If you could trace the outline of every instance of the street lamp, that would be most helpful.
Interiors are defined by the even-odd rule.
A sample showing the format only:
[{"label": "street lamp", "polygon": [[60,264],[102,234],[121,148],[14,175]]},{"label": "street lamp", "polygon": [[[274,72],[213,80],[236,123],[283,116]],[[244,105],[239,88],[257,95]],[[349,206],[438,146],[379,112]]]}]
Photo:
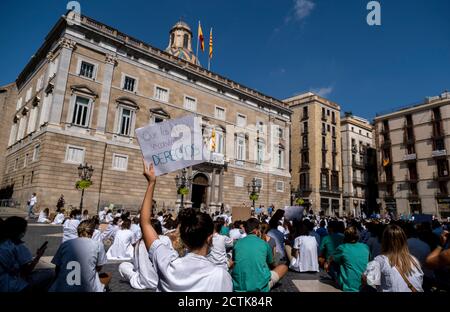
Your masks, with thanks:
[{"label": "street lamp", "polygon": [[253,208],[255,208],[255,201],[260,193],[261,187],[257,182],[256,178],[254,178],[253,177],[251,185],[250,182],[247,186],[248,192],[253,203]]},{"label": "street lamp", "polygon": [[[88,166],[87,162],[85,165],[80,164],[78,168],[78,174],[80,178],[81,181],[86,181],[90,182],[94,170],[92,166]],[[81,187],[82,192],[81,196],[80,205],[80,209],[81,211],[83,207],[83,203],[84,193],[86,187]]]},{"label": "street lamp", "polygon": [[186,190],[190,187],[192,181],[192,177],[186,177],[187,171],[184,167],[181,171],[181,176],[177,175],[176,174],[175,180],[177,188],[177,193],[181,195],[181,198],[180,209],[184,209],[184,196],[187,195],[187,194]]}]

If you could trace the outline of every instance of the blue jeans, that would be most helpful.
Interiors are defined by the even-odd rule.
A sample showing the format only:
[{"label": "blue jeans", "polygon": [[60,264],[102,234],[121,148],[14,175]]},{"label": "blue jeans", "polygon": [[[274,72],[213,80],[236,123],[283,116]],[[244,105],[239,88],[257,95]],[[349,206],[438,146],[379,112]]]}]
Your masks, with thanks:
[{"label": "blue jeans", "polygon": [[34,212],[33,211],[34,205],[28,205],[28,214],[29,218],[31,216],[35,216]]}]

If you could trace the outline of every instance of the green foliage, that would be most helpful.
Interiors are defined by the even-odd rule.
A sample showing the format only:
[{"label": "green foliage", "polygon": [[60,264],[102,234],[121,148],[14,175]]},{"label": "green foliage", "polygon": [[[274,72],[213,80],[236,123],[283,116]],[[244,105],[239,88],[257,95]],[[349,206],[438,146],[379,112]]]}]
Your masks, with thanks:
[{"label": "green foliage", "polygon": [[180,187],[178,190],[178,194],[185,196],[188,195],[189,191],[190,190],[186,187]]},{"label": "green foliage", "polygon": [[304,202],[303,198],[297,198],[295,201],[296,204],[301,206],[302,204],[303,206]]},{"label": "green foliage", "polygon": [[249,199],[253,201],[257,201],[259,197],[260,196],[256,193],[252,193],[251,195],[250,193]]},{"label": "green foliage", "polygon": [[81,190],[87,189],[88,188],[92,185],[92,181],[88,180],[81,180],[77,181],[75,185],[76,189]]}]

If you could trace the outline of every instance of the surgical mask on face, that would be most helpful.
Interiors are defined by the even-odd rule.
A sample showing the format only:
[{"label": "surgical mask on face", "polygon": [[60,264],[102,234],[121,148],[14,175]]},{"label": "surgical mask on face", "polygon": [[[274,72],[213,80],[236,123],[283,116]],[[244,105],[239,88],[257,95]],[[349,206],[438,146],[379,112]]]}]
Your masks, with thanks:
[{"label": "surgical mask on face", "polygon": [[76,218],[77,220],[81,220],[82,216],[81,215],[77,215]]}]

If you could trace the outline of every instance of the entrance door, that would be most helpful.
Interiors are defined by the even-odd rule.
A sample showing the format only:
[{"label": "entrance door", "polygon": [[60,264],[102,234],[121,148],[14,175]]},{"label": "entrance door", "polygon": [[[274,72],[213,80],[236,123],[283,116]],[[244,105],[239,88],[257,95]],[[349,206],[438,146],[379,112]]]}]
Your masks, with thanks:
[{"label": "entrance door", "polygon": [[191,199],[193,208],[200,208],[202,203],[206,205],[207,197],[208,183],[208,179],[206,175],[202,174],[197,174],[194,178],[192,184],[192,195]]}]

